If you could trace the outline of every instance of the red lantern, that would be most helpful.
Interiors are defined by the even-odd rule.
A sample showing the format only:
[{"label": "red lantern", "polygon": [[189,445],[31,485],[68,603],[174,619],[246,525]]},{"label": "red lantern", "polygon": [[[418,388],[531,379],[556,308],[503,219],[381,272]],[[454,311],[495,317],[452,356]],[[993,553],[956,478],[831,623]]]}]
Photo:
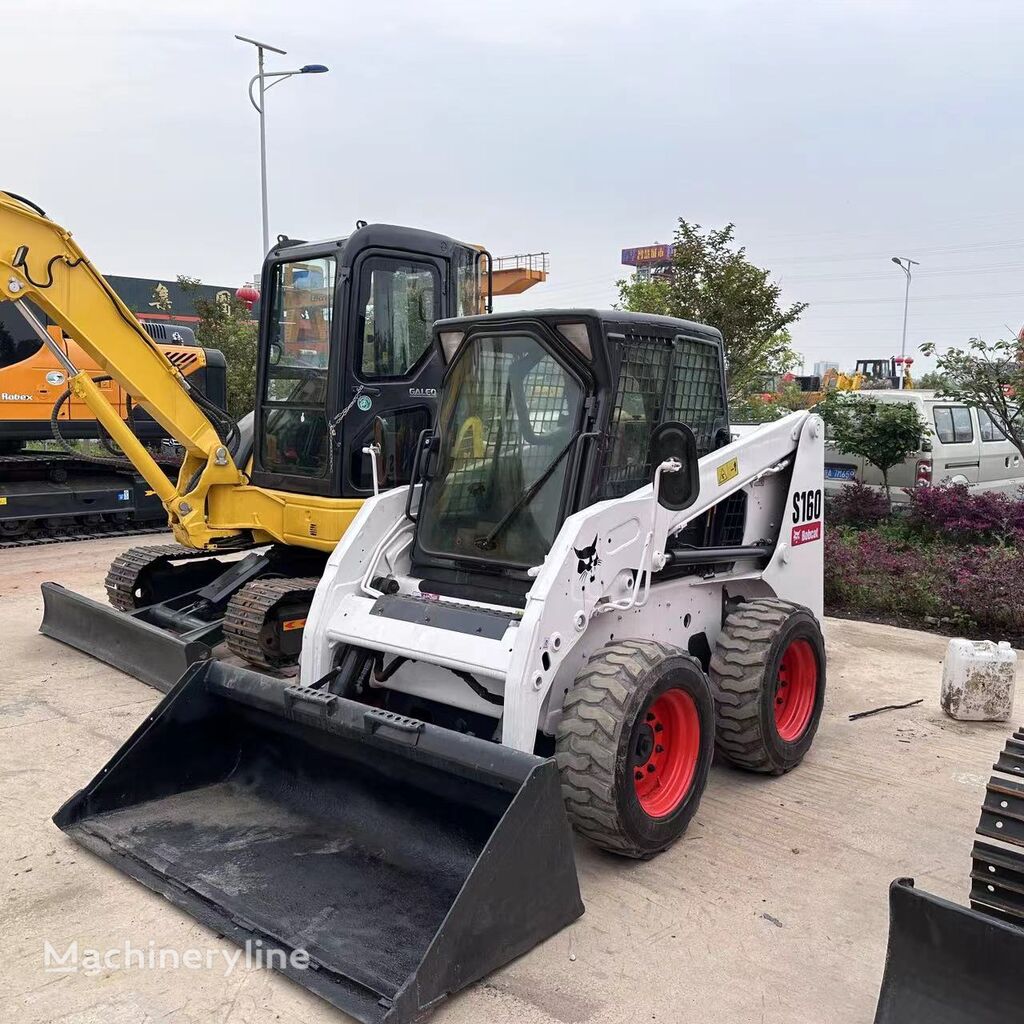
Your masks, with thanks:
[{"label": "red lantern", "polygon": [[259,301],[260,297],[260,293],[251,281],[241,286],[236,292],[236,298],[245,303],[247,309],[251,311],[255,303]]}]

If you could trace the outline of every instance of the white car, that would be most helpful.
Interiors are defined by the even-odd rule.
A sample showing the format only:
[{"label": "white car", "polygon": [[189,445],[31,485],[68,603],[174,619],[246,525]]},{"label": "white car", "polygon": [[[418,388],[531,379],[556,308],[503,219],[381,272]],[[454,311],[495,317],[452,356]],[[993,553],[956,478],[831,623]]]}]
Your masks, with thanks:
[{"label": "white car", "polygon": [[[936,392],[921,390],[880,390],[858,393],[863,399],[885,403],[900,402],[914,404],[925,427],[921,450],[888,472],[893,502],[905,502],[909,500],[903,489],[947,483],[965,484],[973,490],[1015,493],[1024,483],[1024,462],[1019,451],[1001,432],[983,410],[937,396]],[[826,447],[825,479],[826,495],[833,496],[846,484],[858,479],[869,485],[882,487],[881,472],[862,458],[841,452],[832,441]]]}]

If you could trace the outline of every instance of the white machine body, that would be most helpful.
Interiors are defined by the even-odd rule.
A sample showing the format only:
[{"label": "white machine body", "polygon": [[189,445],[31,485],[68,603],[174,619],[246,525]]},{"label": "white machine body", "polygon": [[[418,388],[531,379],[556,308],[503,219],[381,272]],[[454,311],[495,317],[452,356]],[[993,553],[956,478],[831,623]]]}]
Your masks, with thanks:
[{"label": "white machine body", "polygon": [[[500,636],[404,621],[379,614],[382,592],[370,584],[383,576],[397,581],[399,593],[424,597],[410,571],[414,524],[406,515],[407,487],[392,489],[367,501],[333,553],[318,586],[306,624],[301,659],[301,682],[310,686],[335,667],[340,649],[351,645],[407,659],[381,686],[492,717],[502,744],[532,752],[538,731],[553,736],[567,695],[582,664],[608,640],[648,636],[690,651],[700,634],[713,651],[730,601],[774,596],[805,605],[820,619],[822,614],[824,521],[823,494],[824,432],[820,417],[801,411],[763,425],[699,460],[700,495],[683,511],[667,511],[656,499],[657,474],[674,469],[667,461],[658,468],[655,481],[622,498],[598,502],[566,518],[520,609],[432,596],[442,606],[491,610],[511,616]],[[767,542],[775,547],[763,568],[754,557],[736,559],[723,573],[714,566],[699,567],[693,574],[659,581],[669,539],[692,520],[743,488],[747,493],[744,545]],[[454,673],[470,673],[494,698],[487,701]]]}]

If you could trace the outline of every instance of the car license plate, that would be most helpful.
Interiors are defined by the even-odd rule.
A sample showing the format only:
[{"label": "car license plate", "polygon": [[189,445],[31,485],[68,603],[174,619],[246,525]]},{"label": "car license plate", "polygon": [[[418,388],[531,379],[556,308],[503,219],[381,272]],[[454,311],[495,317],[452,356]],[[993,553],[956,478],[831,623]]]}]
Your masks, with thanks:
[{"label": "car license plate", "polygon": [[832,465],[825,465],[825,479],[829,480],[850,481],[856,479],[856,467],[852,466]]}]

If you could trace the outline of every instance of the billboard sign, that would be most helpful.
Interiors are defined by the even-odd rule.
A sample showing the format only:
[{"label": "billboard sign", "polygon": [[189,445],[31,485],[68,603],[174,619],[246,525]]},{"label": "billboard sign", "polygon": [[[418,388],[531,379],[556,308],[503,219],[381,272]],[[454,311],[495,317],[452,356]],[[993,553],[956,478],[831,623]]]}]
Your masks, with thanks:
[{"label": "billboard sign", "polygon": [[646,264],[671,262],[674,247],[670,244],[656,244],[624,249],[621,252],[621,261],[623,265],[637,266]]}]

